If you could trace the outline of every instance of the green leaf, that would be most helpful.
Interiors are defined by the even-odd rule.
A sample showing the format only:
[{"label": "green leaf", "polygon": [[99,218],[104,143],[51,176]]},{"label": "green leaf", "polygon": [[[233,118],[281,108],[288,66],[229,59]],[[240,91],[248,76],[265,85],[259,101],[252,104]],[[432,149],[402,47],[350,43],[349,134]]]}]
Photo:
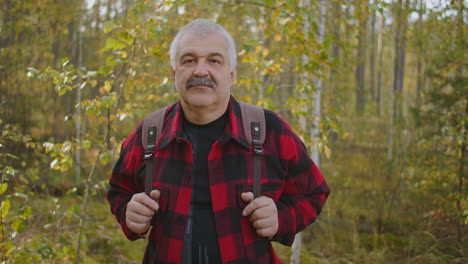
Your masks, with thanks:
[{"label": "green leaf", "polygon": [[110,152],[108,151],[102,153],[100,159],[101,157],[101,163],[104,165],[106,165],[111,158],[112,156]]},{"label": "green leaf", "polygon": [[127,32],[125,31],[118,33],[118,35],[119,39],[123,41],[124,42],[129,45],[133,44],[134,38],[134,37]]},{"label": "green leaf", "polygon": [[107,39],[105,47],[105,50],[113,50],[113,51],[122,49],[126,47],[126,46],[127,45],[120,41],[110,37],[110,38]]},{"label": "green leaf", "polygon": [[26,226],[25,227],[25,223],[24,220],[20,218],[16,218],[11,225],[11,226],[16,232],[20,233],[24,231]]},{"label": "green leaf", "polygon": [[269,85],[267,88],[266,93],[267,95],[271,95],[273,91],[274,87],[273,89],[273,85]]},{"label": "green leaf", "polygon": [[22,216],[26,219],[31,216],[32,212],[32,207],[29,207],[29,206],[25,208],[22,213]]},{"label": "green leaf", "polygon": [[6,251],[5,256],[5,257],[9,257],[11,254],[16,248],[16,247],[12,242],[8,241],[7,241],[2,245]]},{"label": "green leaf", "polygon": [[0,215],[2,219],[5,219],[8,214],[9,211],[11,206],[10,201],[9,199],[6,199],[1,203],[0,208]]},{"label": "green leaf", "polygon": [[8,184],[6,183],[2,183],[0,186],[0,195],[2,195],[6,190],[8,186]]},{"label": "green leaf", "polygon": [[101,76],[105,76],[109,75],[110,69],[111,71],[110,67],[105,65],[105,66],[100,67],[99,72],[99,74],[103,75]]}]

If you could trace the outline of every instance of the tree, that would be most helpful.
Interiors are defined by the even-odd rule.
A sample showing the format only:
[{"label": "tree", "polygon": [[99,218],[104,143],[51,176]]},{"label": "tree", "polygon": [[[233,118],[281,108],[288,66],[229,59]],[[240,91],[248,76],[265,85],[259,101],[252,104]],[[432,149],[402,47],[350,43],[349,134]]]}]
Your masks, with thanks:
[{"label": "tree", "polygon": [[356,18],[358,22],[358,42],[356,60],[357,61],[356,68],[356,108],[358,113],[363,114],[365,107],[365,84],[366,62],[366,48],[367,26],[368,0],[357,0],[355,3]]}]

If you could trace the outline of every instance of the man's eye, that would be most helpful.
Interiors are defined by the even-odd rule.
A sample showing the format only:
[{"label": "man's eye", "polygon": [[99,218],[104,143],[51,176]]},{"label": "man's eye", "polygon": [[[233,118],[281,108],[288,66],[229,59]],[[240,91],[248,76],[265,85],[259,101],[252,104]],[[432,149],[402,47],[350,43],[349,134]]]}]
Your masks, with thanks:
[{"label": "man's eye", "polygon": [[195,60],[193,59],[185,59],[184,61],[183,59],[183,64],[190,64],[195,62]]},{"label": "man's eye", "polygon": [[211,62],[215,64],[220,64],[221,62],[219,60],[215,59],[211,59]]}]

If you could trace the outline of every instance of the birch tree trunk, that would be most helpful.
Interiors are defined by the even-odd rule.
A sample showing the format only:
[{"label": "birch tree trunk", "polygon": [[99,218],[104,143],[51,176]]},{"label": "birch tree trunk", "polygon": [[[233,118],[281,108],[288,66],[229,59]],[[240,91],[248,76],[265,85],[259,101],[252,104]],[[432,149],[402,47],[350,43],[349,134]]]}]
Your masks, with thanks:
[{"label": "birch tree trunk", "polygon": [[[314,139],[318,139],[321,133],[319,124],[320,122],[322,109],[321,106],[321,101],[323,86],[322,72],[322,68],[320,66],[319,68],[316,81],[316,93],[314,103],[315,107],[313,127],[311,131],[311,137]],[[318,37],[317,39],[318,43],[324,43],[324,38],[326,22],[326,8],[327,0],[321,0],[320,5],[320,13],[319,17],[320,17]],[[318,167],[320,164],[320,157],[318,147],[312,145],[311,150],[313,160]]]},{"label": "birch tree trunk", "polygon": [[379,22],[379,31],[378,35],[377,52],[378,59],[377,72],[377,91],[376,98],[378,111],[376,112],[381,116],[383,113],[383,102],[381,97],[382,91],[382,79],[383,57],[383,32],[384,28],[383,28],[385,21],[385,17],[382,10],[382,13],[380,13]]},{"label": "birch tree trunk", "polygon": [[[314,101],[314,118],[313,125],[311,129],[311,137],[315,142],[320,136],[320,129],[319,124],[321,116],[321,95],[323,82],[322,79],[322,72],[320,69],[317,75],[316,84],[316,93],[314,99],[311,101]],[[321,0],[319,10],[320,8],[320,16],[319,29],[317,41],[323,44],[326,19],[326,8],[327,0]],[[300,254],[302,246],[302,233],[297,233],[292,247],[291,264],[300,264]],[[318,147],[312,144],[311,148],[312,158],[318,167],[320,162],[319,158],[319,154]],[[310,26],[309,22],[306,21],[303,28],[304,34],[307,38],[309,32]],[[302,59],[303,65],[307,64],[308,58],[306,54],[302,54]],[[310,8],[310,0],[305,0],[303,3],[305,8]],[[306,129],[306,123],[304,120],[300,120],[301,128]],[[305,82],[309,77],[307,72],[304,72],[303,79]]]}]

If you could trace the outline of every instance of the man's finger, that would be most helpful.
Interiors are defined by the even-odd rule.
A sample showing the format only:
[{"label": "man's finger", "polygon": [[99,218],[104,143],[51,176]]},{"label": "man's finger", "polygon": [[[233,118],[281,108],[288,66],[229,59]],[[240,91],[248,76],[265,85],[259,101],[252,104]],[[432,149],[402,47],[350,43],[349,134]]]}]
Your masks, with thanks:
[{"label": "man's finger", "polygon": [[128,222],[127,224],[129,229],[134,232],[137,233],[142,233],[146,232],[149,228],[149,223],[140,223]]},{"label": "man's finger", "polygon": [[267,218],[271,216],[273,212],[268,208],[265,206],[261,207],[263,206],[259,203],[256,204],[258,204],[255,210],[254,210],[255,212],[250,214],[249,219],[252,223],[253,222],[257,220]]},{"label": "man's finger", "polygon": [[126,218],[127,220],[132,222],[133,223],[147,223],[151,220],[151,216],[149,216],[138,214],[132,213],[128,213],[126,216]]},{"label": "man's finger", "polygon": [[256,229],[256,233],[261,237],[265,237],[270,238],[274,236],[275,235],[273,229],[274,228],[269,227],[268,228],[258,229]]},{"label": "man's finger", "polygon": [[262,219],[252,222],[252,226],[256,229],[262,229],[272,227],[274,224],[274,220],[269,218],[264,218],[266,219]]},{"label": "man's finger", "polygon": [[243,216],[247,216],[251,214],[256,210],[260,208],[268,206],[268,204],[263,198],[265,197],[261,197],[254,199],[253,200],[253,195],[250,191],[249,193],[243,193],[242,195],[244,196],[243,199],[246,202],[250,201],[248,205],[244,208],[243,212]]},{"label": "man's finger", "polygon": [[[159,206],[157,202],[153,199],[149,197],[144,193],[141,193],[134,195],[134,200],[139,203],[144,205],[150,208],[154,211],[157,212],[159,208]],[[153,190],[152,193],[155,192],[154,195],[154,196],[158,196],[155,191],[160,192],[156,190]]]},{"label": "man's finger", "polygon": [[155,201],[159,200],[160,196],[160,191],[158,190],[152,190],[150,194],[150,197],[155,200],[157,200]]},{"label": "man's finger", "polygon": [[254,199],[253,193],[251,192],[245,192],[241,194],[241,197],[244,202],[249,203]]},{"label": "man's finger", "polygon": [[146,205],[133,201],[131,201],[127,206],[129,211],[140,215],[148,216],[152,216],[155,212],[156,211],[151,208],[146,206]]}]

